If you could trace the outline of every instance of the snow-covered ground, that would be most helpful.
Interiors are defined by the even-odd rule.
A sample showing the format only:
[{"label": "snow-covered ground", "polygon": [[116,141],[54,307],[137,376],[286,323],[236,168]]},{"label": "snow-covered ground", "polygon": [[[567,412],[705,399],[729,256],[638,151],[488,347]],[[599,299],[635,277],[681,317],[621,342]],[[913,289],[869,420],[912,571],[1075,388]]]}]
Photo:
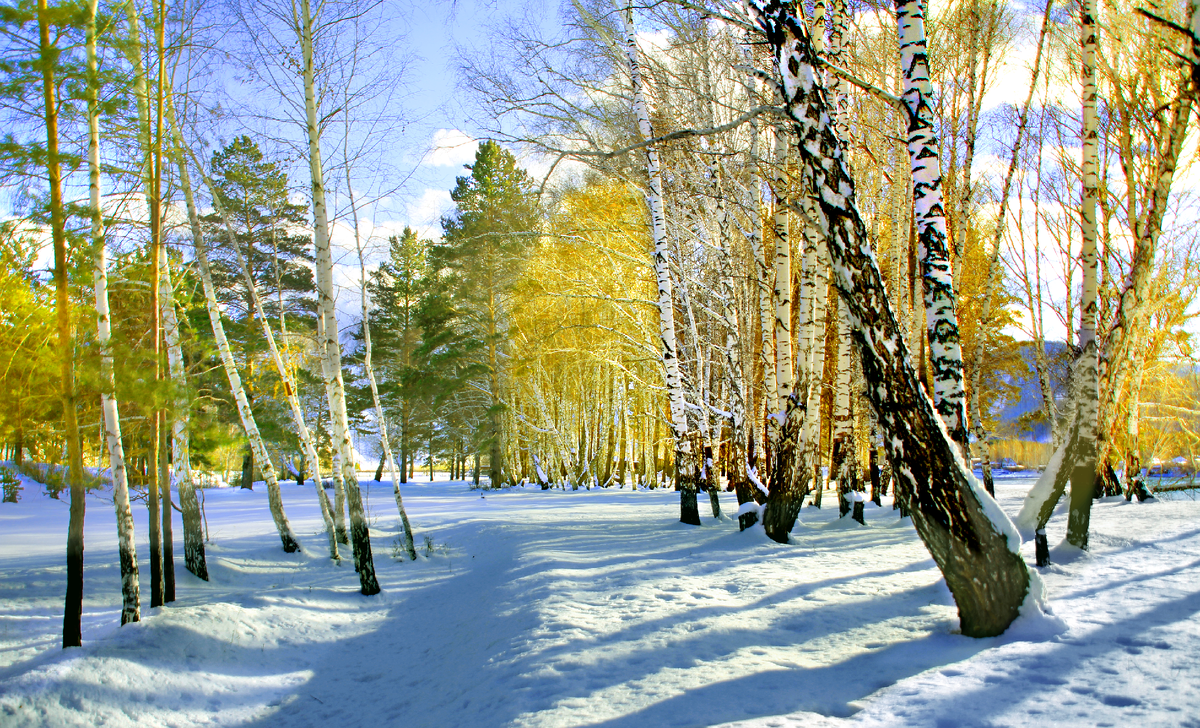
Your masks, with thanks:
[{"label": "snow-covered ground", "polygon": [[[422,555],[414,564],[393,557],[397,523],[389,484],[368,483],[375,562],[384,592],[363,598],[351,563],[335,566],[324,556],[314,489],[283,485],[287,511],[304,544],[304,553],[284,555],[272,528],[263,491],[207,490],[210,583],[200,582],[185,571],[177,544],[178,600],[166,609],[143,609],[143,622],[118,628],[119,583],[112,504],[99,494],[87,500],[84,648],[59,650],[68,507],[27,486],[20,504],[0,504],[0,726],[472,726],[604,726],[1063,725],[1200,725],[1200,503],[1189,500],[1132,505],[1118,498],[1095,505],[1090,554],[1055,553],[1059,563],[1043,570],[1054,620],[1018,624],[1003,637],[978,641],[956,634],[957,617],[948,591],[908,521],[868,503],[866,527],[837,518],[836,508],[804,509],[791,545],[778,545],[728,519],[690,528],[677,523],[678,497],[672,492],[510,490],[485,494],[446,482],[403,487]],[[1031,479],[1000,480],[1000,504],[1013,515]],[[1050,526],[1052,544],[1063,537],[1061,515]],[[141,541],[142,579],[148,582],[147,545]],[[139,535],[147,528],[144,506],[136,512]],[[722,495],[727,514],[737,512],[731,494]]]}]

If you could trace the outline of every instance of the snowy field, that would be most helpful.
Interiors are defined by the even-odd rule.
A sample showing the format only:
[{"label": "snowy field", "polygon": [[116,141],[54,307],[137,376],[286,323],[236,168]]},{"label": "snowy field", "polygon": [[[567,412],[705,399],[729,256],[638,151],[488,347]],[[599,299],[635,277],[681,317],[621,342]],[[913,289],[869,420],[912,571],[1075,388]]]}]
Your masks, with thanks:
[{"label": "snowy field", "polygon": [[[59,650],[68,508],[28,483],[20,504],[0,504],[0,726],[432,726],[779,726],[1200,725],[1200,503],[1190,500],[1136,504],[1113,498],[1094,507],[1091,553],[1055,552],[1058,563],[1042,571],[1056,620],[1020,621],[1002,638],[962,638],[948,590],[908,521],[868,503],[866,527],[837,518],[836,508],[804,508],[791,545],[770,543],[760,529],[739,533],[734,519],[690,527],[677,523],[678,497],[672,492],[510,490],[481,496],[461,483],[409,484],[402,491],[419,540],[433,539],[414,564],[393,557],[397,520],[388,484],[367,483],[375,559],[383,593],[362,598],[352,564],[332,565],[325,556],[314,489],[284,484],[284,501],[305,553],[283,554],[271,525],[264,490],[207,490],[209,584],[182,569],[181,527],[176,513],[178,600],[166,609],[143,609],[142,623],[118,628],[119,584],[112,505],[101,494],[88,498],[86,530],[84,648]],[[1000,480],[1000,504],[1014,515],[1030,479]],[[1063,539],[1065,519],[1060,513],[1050,525],[1051,544]],[[142,580],[148,584],[147,544],[141,541]],[[140,536],[146,534],[145,506],[135,511]],[[725,513],[737,512],[732,494],[722,494]]]}]

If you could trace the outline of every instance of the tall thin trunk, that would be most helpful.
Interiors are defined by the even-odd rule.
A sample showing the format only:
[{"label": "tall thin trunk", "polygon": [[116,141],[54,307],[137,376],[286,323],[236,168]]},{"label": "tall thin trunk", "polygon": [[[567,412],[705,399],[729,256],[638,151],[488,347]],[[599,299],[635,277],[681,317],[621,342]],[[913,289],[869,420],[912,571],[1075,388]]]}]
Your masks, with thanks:
[{"label": "tall thin trunk", "polygon": [[122,585],[121,624],[140,621],[139,576],[134,531],[134,523],[129,496],[127,475],[115,389],[105,241],[101,204],[98,79],[96,47],[96,16],[98,0],[88,0],[87,36],[89,193],[92,243],[94,254],[93,280],[95,293],[97,324],[97,338],[101,361],[101,404],[106,443],[113,483],[113,496],[118,536],[118,548]]},{"label": "tall thin trunk", "polygon": [[[218,196],[216,186],[199,164],[198,160],[194,160],[206,184],[212,192],[214,205],[224,224],[230,246],[237,253],[239,265],[257,318],[260,323],[273,360],[283,382],[285,396],[304,451],[307,467],[311,470],[320,508],[330,543],[330,558],[336,561],[340,560],[332,509],[322,483],[319,457],[313,436],[306,424],[297,392],[295,380],[291,369],[284,360],[265,313],[245,255],[227,214]],[[182,143],[172,110],[169,106],[171,128],[177,147],[179,172],[187,203],[194,244],[197,250],[206,250],[198,215],[196,211],[187,163],[182,150]],[[206,251],[203,264],[207,265]]]},{"label": "tall thin trunk", "polygon": [[332,387],[328,390],[335,443],[341,455],[342,479],[349,508],[351,539],[356,570],[360,578],[361,592],[365,595],[377,594],[380,589],[374,570],[369,531],[357,478],[345,400],[334,298],[333,265],[322,168],[316,100],[313,31],[314,21],[309,0],[301,0],[298,28],[302,54],[302,73],[305,96],[306,129],[309,151],[309,164],[312,187],[318,307],[325,320],[322,345],[322,363],[327,379],[332,381]]},{"label": "tall thin trunk", "polygon": [[[694,525],[700,525],[697,501],[696,462],[697,455],[687,425],[678,363],[674,315],[674,301],[670,271],[670,253],[662,194],[662,181],[658,151],[653,145],[646,147],[647,171],[649,186],[647,201],[650,210],[652,239],[654,244],[653,263],[657,284],[657,308],[659,316],[659,333],[670,414],[670,428],[675,447],[675,466],[680,495],[680,521]],[[633,17],[632,6],[626,6],[623,17],[626,35],[625,42],[632,89],[632,104],[642,141],[652,140],[653,134],[644,92]]]},{"label": "tall thin trunk", "polygon": [[904,83],[903,99],[908,113],[908,148],[912,173],[914,212],[920,259],[930,356],[933,372],[933,399],[938,412],[963,456],[970,457],[964,389],[963,365],[956,314],[956,297],[947,242],[942,173],[939,154],[925,32],[926,0],[897,0],[895,8],[898,28]]},{"label": "tall thin trunk", "polygon": [[798,136],[797,150],[812,174],[812,191],[819,199],[817,223],[828,242],[835,284],[846,302],[867,381],[873,384],[866,390],[884,433],[884,439],[899,479],[906,481],[899,494],[910,502],[914,526],[942,572],[958,606],[963,635],[992,636],[1002,633],[1017,616],[1031,585],[1028,570],[1019,554],[1020,540],[1012,523],[1000,512],[965,467],[954,442],[945,435],[933,405],[922,390],[887,296],[863,223],[854,204],[854,184],[845,161],[845,153],[830,124],[827,98],[815,70],[817,62],[805,23],[795,17],[791,6],[774,0],[751,0],[748,4],[753,21],[762,28],[775,55],[785,94],[786,108]]},{"label": "tall thin trunk", "polygon": [[[153,183],[152,146],[149,92],[146,71],[143,61],[143,48],[140,38],[140,20],[135,3],[126,4],[126,17],[130,41],[125,48],[125,53],[134,70],[133,87],[138,119],[138,138],[142,159],[139,169],[142,188],[150,217],[152,278],[151,283],[151,295],[153,315],[152,329],[154,345],[154,378],[157,385],[161,377],[159,365],[161,326],[159,305],[159,263],[158,248],[159,242],[158,217],[160,213],[154,197]],[[150,521],[148,532],[150,546],[151,608],[163,605],[161,531],[158,455],[162,431],[159,411],[156,403],[150,417],[153,430],[149,463],[149,483],[147,499]]]},{"label": "tall thin trunk", "polygon": [[1096,20],[1097,7],[1096,0],[1081,0],[1082,152],[1082,197],[1080,214],[1082,235],[1080,259],[1083,278],[1078,339],[1081,350],[1077,374],[1080,378],[1080,398],[1077,408],[1078,449],[1068,455],[1071,471],[1071,502],[1067,536],[1068,543],[1083,549],[1087,549],[1091,505],[1095,488],[1097,444],[1097,428],[1099,417],[1099,350],[1096,336],[1098,312],[1098,267],[1096,210],[1098,197],[1098,134],[1096,67],[1096,54],[1098,27]]},{"label": "tall thin trunk", "polygon": [[71,320],[71,306],[69,297],[68,264],[62,179],[58,142],[58,101],[56,97],[55,67],[58,51],[51,43],[47,0],[38,0],[37,15],[39,30],[39,63],[42,72],[44,115],[47,139],[46,160],[50,191],[51,229],[55,264],[54,273],[56,296],[56,327],[60,374],[60,396],[64,412],[64,424],[68,453],[68,474],[71,496],[67,544],[67,587],[64,600],[62,643],[63,648],[81,645],[81,618],[82,614],[85,493],[83,484],[82,445],[76,410],[74,363],[74,332]]},{"label": "tall thin trunk", "polygon": [[[157,73],[153,163],[153,183],[152,234],[157,234],[157,256],[158,296],[154,302],[156,309],[156,378],[162,382],[165,373],[161,350],[162,340],[174,316],[173,290],[170,281],[163,220],[163,165],[162,142],[164,130],[165,62],[165,27],[166,19],[165,0],[156,3],[156,43]],[[173,550],[171,482],[166,434],[168,418],[174,424],[178,416],[164,407],[160,407],[156,434],[159,461],[158,478],[161,501],[161,519],[163,576],[163,604],[175,601],[175,578]],[[177,396],[183,396],[187,388],[182,376],[182,355],[176,335],[175,347],[177,351],[179,379],[171,378],[178,388]],[[172,426],[174,444],[178,447],[177,427]]]},{"label": "tall thin trunk", "polygon": [[[402,524],[404,549],[411,560],[416,561],[416,553],[412,531],[399,488],[400,480],[391,448],[386,419],[379,394],[377,381],[372,363],[372,352],[369,302],[367,296],[367,277],[360,233],[357,209],[354,198],[349,166],[346,166],[346,181],[352,214],[356,249],[360,266],[360,285],[363,335],[364,339],[364,366],[369,382],[379,428],[383,454],[392,480],[394,498]],[[349,139],[349,128],[345,138]]]},{"label": "tall thin trunk", "polygon": [[804,449],[804,432],[797,411],[799,403],[793,388],[792,315],[791,295],[792,279],[789,206],[790,200],[789,158],[790,134],[785,125],[775,127],[775,178],[773,183],[775,198],[774,230],[775,244],[774,322],[775,352],[775,392],[767,395],[773,403],[767,425],[773,463],[763,524],[768,536],[777,542],[786,543],[799,511],[803,496],[794,477],[797,454]]}]

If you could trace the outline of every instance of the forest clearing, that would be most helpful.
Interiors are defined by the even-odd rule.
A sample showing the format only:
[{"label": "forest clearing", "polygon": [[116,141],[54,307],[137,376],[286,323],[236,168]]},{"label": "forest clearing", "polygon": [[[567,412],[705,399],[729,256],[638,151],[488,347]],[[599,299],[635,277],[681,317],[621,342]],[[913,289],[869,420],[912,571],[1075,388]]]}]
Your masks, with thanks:
[{"label": "forest clearing", "polygon": [[[60,555],[68,508],[46,497],[0,509],[0,723],[9,726],[262,725],[560,726],[567,725],[643,726],[1072,725],[1188,725],[1200,709],[1200,630],[1200,502],[1188,499],[1139,504],[1112,497],[1095,505],[1091,552],[1053,555],[1054,565],[1042,571],[1054,615],[1023,617],[1002,637],[979,640],[961,636],[951,595],[908,520],[870,503],[864,527],[828,509],[804,508],[790,544],[776,544],[759,529],[739,532],[735,519],[709,520],[697,529],[676,523],[677,495],[670,491],[509,489],[479,492],[463,482],[415,482],[404,489],[409,514],[433,540],[411,563],[376,552],[382,593],[363,601],[351,565],[333,566],[321,553],[321,516],[294,484],[283,491],[304,551],[286,555],[278,549],[264,492],[229,489],[209,491],[209,583],[181,573],[173,606],[147,612],[136,628],[119,628],[120,582],[112,512],[97,507],[90,522],[85,629],[92,637],[81,653],[58,650],[57,620],[64,573]],[[399,522],[388,510],[391,486],[364,480],[375,543],[385,546],[399,537]],[[1029,478],[998,478],[999,502],[1013,512],[1032,483]],[[1062,514],[1049,527],[1057,543],[1066,529]]]}]

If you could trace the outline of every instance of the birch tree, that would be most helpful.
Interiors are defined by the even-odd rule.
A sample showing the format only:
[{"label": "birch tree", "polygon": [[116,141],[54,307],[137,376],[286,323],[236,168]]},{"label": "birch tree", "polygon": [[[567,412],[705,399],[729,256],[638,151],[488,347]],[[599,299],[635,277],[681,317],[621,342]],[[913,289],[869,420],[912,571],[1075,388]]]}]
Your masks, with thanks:
[{"label": "birch tree", "polygon": [[965,457],[969,456],[962,359],[955,309],[956,298],[946,233],[945,204],[942,187],[942,174],[933,107],[933,92],[930,76],[925,26],[926,0],[897,0],[895,7],[900,43],[901,66],[904,82],[903,99],[908,115],[908,148],[912,173],[914,213],[926,310],[926,321],[933,374],[933,400],[951,436]]},{"label": "birch tree", "polygon": [[750,19],[764,34],[774,53],[789,116],[794,122],[802,161],[811,169],[812,191],[819,201],[817,224],[828,242],[834,283],[846,301],[854,328],[854,341],[861,353],[868,395],[885,435],[884,442],[902,483],[897,494],[909,502],[914,525],[944,575],[958,607],[963,634],[974,637],[1001,634],[1015,618],[1031,587],[1037,589],[1019,553],[1020,539],[1014,527],[967,470],[955,443],[947,436],[933,405],[923,392],[887,297],[863,221],[854,204],[854,186],[845,162],[844,151],[831,127],[828,98],[816,72],[817,59],[805,24],[794,15],[790,6],[774,0],[753,0],[748,5]]},{"label": "birch tree", "polygon": [[97,56],[97,14],[98,0],[88,0],[86,22],[88,151],[90,232],[93,251],[93,281],[97,326],[97,341],[100,351],[100,390],[105,442],[113,485],[113,496],[118,536],[118,554],[121,572],[122,590],[121,625],[140,620],[139,576],[133,522],[113,367],[113,355],[108,290],[107,259],[102,208],[100,153],[100,83]]},{"label": "birch tree", "polygon": [[[659,333],[662,361],[669,405],[669,424],[674,443],[676,480],[680,495],[680,521],[693,525],[700,525],[697,501],[698,473],[694,443],[686,421],[678,358],[675,327],[673,285],[670,273],[670,249],[667,235],[659,154],[654,146],[645,146],[646,174],[650,185],[646,197],[649,210],[653,249],[652,257],[658,290],[656,303],[659,315]],[[632,93],[632,107],[643,142],[654,138],[644,90],[632,6],[626,6],[623,15],[626,53]]]}]

